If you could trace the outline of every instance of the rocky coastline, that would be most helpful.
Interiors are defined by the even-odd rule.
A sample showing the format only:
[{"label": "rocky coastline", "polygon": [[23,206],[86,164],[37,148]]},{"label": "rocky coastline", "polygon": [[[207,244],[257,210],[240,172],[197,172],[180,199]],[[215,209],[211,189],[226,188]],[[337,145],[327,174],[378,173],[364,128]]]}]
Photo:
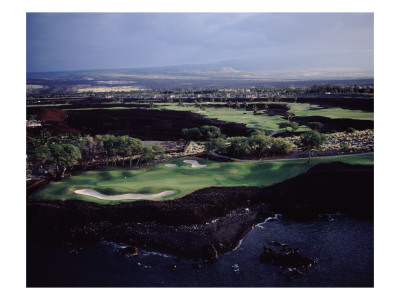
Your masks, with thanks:
[{"label": "rocky coastline", "polygon": [[103,205],[76,200],[60,201],[35,201],[27,198],[27,243],[55,242],[81,244],[104,240],[125,243],[134,247],[162,251],[182,256],[204,259],[210,261],[217,259],[219,254],[230,251],[236,247],[241,239],[251,230],[254,225],[278,213],[297,221],[308,221],[318,218],[323,214],[342,213],[354,218],[373,219],[373,166],[363,166],[340,163],[324,163],[312,167],[306,172],[280,183],[266,187],[212,187],[199,190],[176,200],[160,201],[140,201],[110,205]]}]

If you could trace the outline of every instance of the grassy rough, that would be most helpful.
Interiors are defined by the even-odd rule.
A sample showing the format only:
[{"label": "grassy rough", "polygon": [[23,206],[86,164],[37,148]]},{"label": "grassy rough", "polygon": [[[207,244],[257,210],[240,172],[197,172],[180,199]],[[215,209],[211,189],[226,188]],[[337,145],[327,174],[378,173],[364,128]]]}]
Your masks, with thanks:
[{"label": "grassy rough", "polygon": [[46,199],[59,200],[77,199],[104,204],[112,204],[120,202],[128,202],[137,200],[125,200],[117,201],[101,200],[90,196],[80,195],[73,192],[79,189],[92,189],[104,194],[113,195],[127,193],[158,193],[168,190],[175,190],[174,194],[154,201],[159,201],[179,198],[197,189],[213,186],[267,186],[287,179],[307,170],[310,166],[321,162],[340,161],[355,164],[373,164],[373,154],[364,154],[366,155],[334,157],[314,158],[307,165],[307,159],[263,162],[229,162],[223,163],[200,159],[196,159],[201,164],[207,164],[205,168],[192,168],[190,164],[183,163],[184,158],[167,162],[178,166],[174,167],[166,167],[164,163],[157,164],[150,168],[132,169],[108,167],[92,171],[87,171],[75,176],[70,177],[58,182],[51,183],[41,188],[32,195],[32,199],[42,200]]}]

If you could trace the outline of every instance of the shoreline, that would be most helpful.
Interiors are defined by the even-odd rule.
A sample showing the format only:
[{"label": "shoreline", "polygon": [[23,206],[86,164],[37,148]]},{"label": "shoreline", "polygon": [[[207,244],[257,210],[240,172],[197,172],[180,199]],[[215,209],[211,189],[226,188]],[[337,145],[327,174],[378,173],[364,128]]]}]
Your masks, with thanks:
[{"label": "shoreline", "polygon": [[295,177],[267,187],[211,187],[202,189],[175,200],[163,201],[141,201],[108,205],[103,205],[77,200],[59,201],[27,200],[27,242],[38,242],[85,243],[103,240],[126,243],[133,246],[190,257],[199,257],[209,260],[217,259],[219,253],[223,253],[233,250],[241,239],[251,230],[254,225],[278,214],[297,221],[315,220],[321,214],[340,212],[356,218],[373,218],[373,166],[350,165],[342,163],[326,163],[316,165]]}]

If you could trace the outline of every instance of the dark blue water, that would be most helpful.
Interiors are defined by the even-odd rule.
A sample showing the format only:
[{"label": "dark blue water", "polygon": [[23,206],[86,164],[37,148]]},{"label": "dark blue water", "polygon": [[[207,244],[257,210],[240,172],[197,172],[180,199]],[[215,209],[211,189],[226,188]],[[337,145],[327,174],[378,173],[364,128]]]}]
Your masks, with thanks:
[{"label": "dark blue water", "polygon": [[[373,221],[359,221],[336,215],[333,220],[301,223],[283,219],[265,222],[255,226],[234,251],[220,255],[216,262],[208,264],[161,253],[149,252],[139,249],[139,256],[134,258],[122,258],[117,256],[117,251],[125,245],[107,242],[101,242],[95,245],[82,247],[40,246],[29,246],[27,256],[27,286],[122,287],[289,287],[358,287],[373,286]],[[276,266],[259,262],[259,257],[263,250],[263,246],[269,246],[271,241],[278,241],[299,249],[301,254],[318,260],[317,264],[303,271],[304,277],[290,281],[285,278],[285,271]],[[192,265],[201,263],[201,269],[195,269]],[[171,270],[171,265],[176,265],[176,270]]]}]

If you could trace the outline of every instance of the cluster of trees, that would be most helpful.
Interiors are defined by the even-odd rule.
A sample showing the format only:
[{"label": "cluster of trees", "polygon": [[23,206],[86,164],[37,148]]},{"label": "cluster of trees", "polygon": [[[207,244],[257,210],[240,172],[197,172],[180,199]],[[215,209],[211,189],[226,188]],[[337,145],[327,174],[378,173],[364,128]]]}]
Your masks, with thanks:
[{"label": "cluster of trees", "polygon": [[94,137],[86,136],[81,139],[78,144],[79,149],[81,149],[83,156],[83,160],[86,166],[89,161],[93,159],[95,155],[100,154],[102,155],[104,164],[109,165],[110,161],[115,167],[118,161],[122,161],[122,166],[125,166],[125,161],[129,159],[129,165],[132,166],[133,159],[137,159],[137,165],[141,162],[150,162],[158,155],[163,154],[165,150],[161,145],[157,144],[144,146],[141,140],[126,135],[122,136],[116,136],[108,134],[104,135],[97,135]]},{"label": "cluster of trees", "polygon": [[[245,101],[241,104],[237,101],[236,100],[234,104],[232,100],[228,101],[230,102],[225,101],[228,103],[228,107],[231,108],[240,109],[238,108],[242,107],[246,110],[248,110],[249,106],[249,102]],[[257,114],[259,109],[260,109],[258,106],[258,103],[254,104],[251,107],[252,110],[255,115]],[[264,103],[261,107],[262,110],[263,108],[266,112],[268,110],[268,106],[267,103]],[[253,102],[257,100],[255,98]]]},{"label": "cluster of trees", "polygon": [[291,128],[292,133],[293,132],[297,130],[299,126],[300,125],[296,122],[287,121],[283,122],[282,122],[278,124],[279,128],[285,128],[288,132],[288,128]]},{"label": "cluster of trees", "polygon": [[[226,154],[230,156],[240,158],[247,155],[254,156],[260,158],[266,155],[274,155],[287,154],[291,152],[293,148],[293,144],[284,140],[281,138],[275,138],[266,135],[265,131],[255,129],[249,137],[232,137],[227,139],[227,140],[221,137],[209,139],[205,144],[205,147],[208,154],[215,152],[222,154]],[[304,151],[308,151],[308,163],[310,162],[312,151],[317,150],[326,142],[326,136],[314,130],[312,130],[301,135],[299,142],[297,142],[297,146]]]},{"label": "cluster of trees", "polygon": [[310,93],[324,93],[329,92],[333,94],[343,93],[347,94],[360,93],[372,93],[374,92],[374,88],[369,86],[360,86],[356,84],[352,85],[342,86],[331,84],[315,84],[305,90]]},{"label": "cluster of trees", "polygon": [[48,173],[54,176],[59,176],[63,177],[67,168],[77,164],[79,159],[82,157],[81,152],[78,147],[70,143],[66,143],[62,140],[57,141],[56,137],[52,137],[47,131],[42,131],[40,135],[37,139],[29,138],[28,143],[30,147],[27,152],[29,161],[37,162],[48,171]]},{"label": "cluster of trees", "polygon": [[198,128],[199,127],[190,128],[186,128],[182,129],[182,134],[184,139],[188,141],[193,140],[200,141],[198,140],[203,140],[208,141],[212,139],[221,138],[225,139],[225,135],[221,134],[220,128],[219,128],[215,126],[205,125]]},{"label": "cluster of trees", "polygon": [[45,130],[43,133],[37,138],[29,138],[28,143],[29,147],[27,152],[29,161],[40,165],[48,171],[51,175],[63,177],[67,168],[77,165],[79,161],[83,163],[85,170],[90,161],[95,161],[102,160],[104,165],[117,165],[117,161],[122,161],[122,166],[125,165],[126,160],[129,160],[129,165],[132,166],[133,161],[136,160],[136,166],[140,163],[149,163],[157,156],[164,154],[165,150],[160,144],[148,145],[144,146],[141,140],[127,136],[116,136],[108,134],[104,135],[97,135],[93,137],[88,135],[83,137],[77,136],[72,136],[64,138],[50,136]]},{"label": "cluster of trees", "polygon": [[[202,104],[202,99],[197,99],[199,100],[195,100],[194,103],[194,107],[200,108],[199,109],[199,110],[204,111],[208,108],[207,107],[205,104]],[[179,103],[181,103],[181,100],[179,100]],[[181,106],[184,106],[180,104],[178,104]],[[214,102],[213,100],[212,102]]]},{"label": "cluster of trees", "polygon": [[308,122],[307,125],[309,127],[313,130],[318,131],[323,127],[323,123],[319,122]]},{"label": "cluster of trees", "polygon": [[227,140],[223,138],[217,138],[206,141],[205,146],[207,153],[216,152],[223,154],[227,154],[234,157],[242,157],[246,155],[254,155],[260,158],[266,154],[274,155],[277,154],[287,154],[292,150],[293,144],[287,142],[280,138],[271,137],[266,135],[265,131],[259,130],[254,130],[249,137],[232,137]]}]

